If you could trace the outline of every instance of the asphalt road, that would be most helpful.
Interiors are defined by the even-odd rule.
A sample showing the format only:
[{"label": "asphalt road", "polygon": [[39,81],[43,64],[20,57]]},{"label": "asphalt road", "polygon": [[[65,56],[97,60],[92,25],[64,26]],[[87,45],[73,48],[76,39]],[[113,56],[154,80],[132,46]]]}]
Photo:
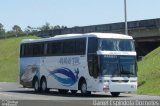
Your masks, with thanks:
[{"label": "asphalt road", "polygon": [[[92,95],[88,96],[84,96],[79,93],[78,93],[74,95],[70,93],[66,94],[61,94],[54,90],[52,90],[49,92],[44,94],[40,93],[35,93],[33,89],[25,88],[24,88],[20,85],[17,83],[7,83],[3,82],[5,83],[0,83],[0,97],[1,103],[0,101],[0,106],[6,106],[6,105],[2,103],[8,103],[7,99],[8,100],[11,100],[8,102],[17,102],[18,100],[18,105],[14,105],[17,106],[19,106],[24,105],[22,106],[28,105],[33,106],[31,105],[38,106],[76,106],[92,106],[98,101],[105,101],[105,103],[109,103],[107,102],[113,100],[117,101],[122,100],[122,101],[131,100],[154,100],[160,100],[160,96],[150,96],[146,95],[128,94],[123,93],[118,97],[112,97],[108,92],[107,94],[101,93],[93,93]],[[159,104],[157,105],[160,105],[160,101]],[[103,104],[106,105],[108,104]],[[102,103],[101,105],[103,105]],[[12,101],[13,100],[15,101]]]}]

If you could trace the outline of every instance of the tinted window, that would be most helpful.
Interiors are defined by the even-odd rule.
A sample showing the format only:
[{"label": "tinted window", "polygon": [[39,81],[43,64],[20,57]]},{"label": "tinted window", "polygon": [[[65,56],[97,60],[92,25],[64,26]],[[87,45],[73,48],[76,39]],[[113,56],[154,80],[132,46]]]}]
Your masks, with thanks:
[{"label": "tinted window", "polygon": [[116,51],[117,47],[116,49],[117,44],[116,46],[116,42],[117,41],[113,40],[104,39],[103,41],[102,39],[101,45],[101,49],[104,50]]},{"label": "tinted window", "polygon": [[119,76],[136,76],[137,71],[136,67],[137,69],[136,62],[136,57],[130,56],[109,56],[105,55],[107,56],[101,56],[100,60],[101,62],[101,74],[104,75]]},{"label": "tinted window", "polygon": [[33,55],[33,48],[31,44],[25,44],[24,47],[24,55],[22,56],[28,57]]},{"label": "tinted window", "polygon": [[44,44],[40,43],[34,43],[36,44],[32,44],[33,54],[33,56],[43,56],[44,54]]},{"label": "tinted window", "polygon": [[52,56],[57,56],[74,55],[84,55],[86,50],[86,38],[78,38],[76,39],[61,40],[57,41],[51,41],[43,43],[37,43],[23,44],[21,45],[20,56],[28,57],[39,56],[45,56],[43,55]]},{"label": "tinted window", "polygon": [[125,39],[127,40],[123,39],[100,39],[100,41],[99,45],[101,50],[117,51],[135,51],[134,47],[134,43],[133,40],[127,39],[129,40]]},{"label": "tinted window", "polygon": [[88,53],[96,53],[96,52],[98,48],[98,40],[99,39],[95,38],[92,37],[88,39]]},{"label": "tinted window", "polygon": [[20,50],[21,54],[20,52],[21,55],[19,56],[24,57],[30,57],[39,56],[43,56],[44,54],[44,44],[42,43],[33,43],[29,44],[25,44],[21,45],[21,52]]},{"label": "tinted window", "polygon": [[75,40],[66,40],[64,41],[63,42],[63,54],[70,55],[71,55],[75,54]]},{"label": "tinted window", "polygon": [[93,37],[89,37],[91,38],[88,38],[88,56],[87,54],[88,58],[87,56],[88,60],[88,64],[89,72],[90,76],[94,76],[92,77],[97,78],[99,74],[98,58],[98,56],[96,54],[98,47],[98,39]]},{"label": "tinted window", "polygon": [[21,58],[24,54],[24,47],[23,43],[20,47],[20,56]]},{"label": "tinted window", "polygon": [[97,78],[99,74],[99,70],[98,61],[98,56],[96,55],[91,54],[89,55],[88,56],[88,64],[89,72],[90,76],[94,76],[92,77]]},{"label": "tinted window", "polygon": [[134,51],[134,45],[133,41],[129,40],[119,40],[119,50],[122,51]]},{"label": "tinted window", "polygon": [[85,54],[86,46],[86,38],[77,38],[75,39],[69,39],[65,40],[57,41],[48,42],[47,45],[47,55],[51,56],[54,55],[52,56],[58,55],[58,56],[73,55],[83,55]]},{"label": "tinted window", "polygon": [[118,60],[117,56],[101,56],[101,74],[103,75],[107,75],[116,76],[120,75],[119,67],[118,64]]},{"label": "tinted window", "polygon": [[47,44],[47,55],[61,55],[62,53],[62,42],[51,42]]},{"label": "tinted window", "polygon": [[79,38],[81,39],[77,39],[76,42],[76,49],[75,47],[76,51],[75,49],[77,55],[84,55],[85,54],[86,46],[86,39],[84,38]]}]

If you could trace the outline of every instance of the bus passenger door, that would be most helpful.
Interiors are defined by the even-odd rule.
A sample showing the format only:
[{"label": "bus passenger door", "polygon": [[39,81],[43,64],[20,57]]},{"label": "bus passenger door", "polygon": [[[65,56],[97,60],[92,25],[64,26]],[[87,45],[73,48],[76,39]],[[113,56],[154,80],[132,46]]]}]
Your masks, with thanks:
[{"label": "bus passenger door", "polygon": [[96,79],[97,79],[97,78],[99,75],[98,58],[98,56],[96,52],[97,52],[98,45],[98,41],[97,38],[92,37],[88,39],[88,53],[87,54],[88,58],[87,56],[88,62],[88,67],[90,76],[91,76]]}]

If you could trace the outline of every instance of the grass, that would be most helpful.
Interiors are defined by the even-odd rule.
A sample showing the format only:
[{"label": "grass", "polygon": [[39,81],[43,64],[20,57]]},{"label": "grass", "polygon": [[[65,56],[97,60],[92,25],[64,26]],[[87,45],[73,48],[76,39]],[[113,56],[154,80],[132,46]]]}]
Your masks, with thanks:
[{"label": "grass", "polygon": [[154,50],[143,58],[144,59],[138,62],[138,83],[139,85],[137,93],[140,94],[156,95],[160,95],[160,47],[158,47],[158,48]]},{"label": "grass", "polygon": [[18,78],[18,60],[19,48],[20,42],[22,39],[37,38],[39,37],[33,36],[24,36],[26,37],[21,37],[6,39],[0,39],[0,82],[16,82]]}]

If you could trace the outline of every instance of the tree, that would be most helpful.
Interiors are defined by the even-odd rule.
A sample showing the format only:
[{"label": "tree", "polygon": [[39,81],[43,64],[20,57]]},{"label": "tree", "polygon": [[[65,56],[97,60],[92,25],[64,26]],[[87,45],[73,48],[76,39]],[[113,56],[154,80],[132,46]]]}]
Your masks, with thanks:
[{"label": "tree", "polygon": [[14,35],[14,31],[10,30],[12,31],[7,31],[6,34],[6,36],[13,36]]},{"label": "tree", "polygon": [[64,29],[68,27],[64,26],[59,26],[61,25],[51,26],[47,21],[44,26],[43,24],[43,26],[38,28],[40,31],[46,31],[51,30]]},{"label": "tree", "polygon": [[42,31],[46,31],[51,29],[51,27],[49,23],[47,21],[44,26],[43,24],[43,26],[39,28],[41,32]]},{"label": "tree", "polygon": [[3,24],[0,23],[0,36],[5,34],[5,29],[2,27],[4,27]]},{"label": "tree", "polygon": [[56,27],[55,25],[53,29],[60,29],[62,28],[58,25],[56,25]]},{"label": "tree", "polygon": [[26,26],[28,27],[24,29],[26,30],[24,31],[27,35],[32,33],[34,29],[35,28],[30,27],[32,26]]},{"label": "tree", "polygon": [[16,38],[18,34],[22,33],[21,27],[17,25],[14,25],[12,28],[12,29],[14,32],[16,36]]},{"label": "tree", "polygon": [[68,26],[63,26],[62,24],[61,29],[66,29],[67,27]]},{"label": "tree", "polygon": [[50,29],[53,30],[59,29],[63,29],[67,28],[67,26],[63,26],[62,24],[62,26],[58,25],[54,26],[51,26]]}]

